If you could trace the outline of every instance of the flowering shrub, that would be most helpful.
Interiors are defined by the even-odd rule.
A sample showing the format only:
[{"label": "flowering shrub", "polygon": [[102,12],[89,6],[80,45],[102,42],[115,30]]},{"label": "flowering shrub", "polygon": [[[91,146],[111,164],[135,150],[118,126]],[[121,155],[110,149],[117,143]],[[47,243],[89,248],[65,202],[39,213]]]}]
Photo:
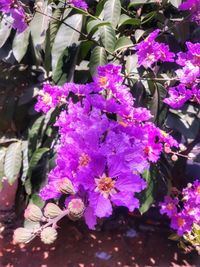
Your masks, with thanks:
[{"label": "flowering shrub", "polygon": [[[6,62],[20,66],[19,70],[27,68],[38,88],[33,90],[31,95],[9,102],[9,106],[20,108],[18,113],[13,110],[8,129],[16,129],[14,114],[21,113],[20,106],[26,105],[27,128],[17,129],[17,137],[8,141],[9,147],[5,143],[0,155],[3,168],[2,175],[12,184],[17,178],[21,179],[30,203],[25,212],[25,219],[34,223],[32,229],[26,227],[17,229],[14,234],[14,241],[19,242],[29,242],[38,234],[44,243],[49,244],[55,241],[57,234],[56,228],[59,220],[66,216],[73,220],[83,218],[90,229],[95,229],[99,219],[109,217],[117,206],[125,206],[130,213],[138,209],[142,215],[154,204],[157,208],[162,197],[167,196],[161,206],[161,213],[166,213],[171,220],[171,226],[181,236],[193,235],[199,225],[198,181],[189,189],[183,190],[183,204],[178,197],[173,198],[169,197],[172,185],[182,189],[187,182],[185,174],[177,175],[180,162],[185,166],[186,160],[196,158],[191,152],[200,140],[199,132],[200,76],[200,43],[195,33],[199,31],[199,1],[184,1],[179,5],[171,1],[129,1],[111,0],[90,2],[73,0],[63,1],[8,1],[0,0],[0,9],[2,13],[1,28],[2,36],[0,43],[5,55]],[[10,170],[11,162],[14,167]],[[2,128],[4,132],[9,130]],[[49,203],[45,206],[47,199]]]}]

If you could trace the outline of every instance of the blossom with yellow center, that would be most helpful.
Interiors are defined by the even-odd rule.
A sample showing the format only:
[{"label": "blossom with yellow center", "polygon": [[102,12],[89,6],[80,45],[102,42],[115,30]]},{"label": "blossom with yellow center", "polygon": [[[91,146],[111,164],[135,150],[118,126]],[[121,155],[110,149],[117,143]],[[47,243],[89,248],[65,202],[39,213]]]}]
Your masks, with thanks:
[{"label": "blossom with yellow center", "polygon": [[147,156],[148,155],[153,152],[153,150],[151,146],[147,146],[144,148],[144,152]]},{"label": "blossom with yellow center", "polygon": [[183,227],[185,224],[185,219],[181,218],[178,218],[177,220],[177,224],[179,227]]},{"label": "blossom with yellow center", "polygon": [[106,198],[110,197],[108,196],[115,193],[116,193],[115,186],[115,181],[110,177],[102,177],[98,179],[95,179],[95,180],[96,185],[95,192],[99,192],[100,193]]},{"label": "blossom with yellow center", "polygon": [[99,77],[98,81],[100,86],[103,87],[107,85],[108,79],[107,77]]},{"label": "blossom with yellow center", "polygon": [[42,94],[42,99],[45,104],[47,105],[51,105],[52,101],[52,97],[49,95],[51,94],[45,93]]},{"label": "blossom with yellow center", "polygon": [[79,166],[84,167],[85,167],[90,163],[91,159],[89,155],[85,153],[82,153],[79,158]]}]

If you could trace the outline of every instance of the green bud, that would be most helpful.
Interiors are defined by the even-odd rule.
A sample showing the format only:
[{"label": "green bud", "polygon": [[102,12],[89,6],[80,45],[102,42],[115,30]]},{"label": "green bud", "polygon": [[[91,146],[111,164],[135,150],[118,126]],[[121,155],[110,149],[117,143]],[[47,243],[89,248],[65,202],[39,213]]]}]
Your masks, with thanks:
[{"label": "green bud", "polygon": [[57,236],[57,232],[54,228],[50,227],[48,227],[43,230],[42,231],[40,235],[41,241],[45,244],[51,244],[56,240]]},{"label": "green bud", "polygon": [[39,222],[41,219],[43,215],[41,209],[37,206],[34,204],[29,204],[25,211],[24,215],[25,219],[30,220],[34,222]]},{"label": "green bud", "polygon": [[58,190],[63,193],[66,194],[75,194],[75,192],[74,187],[72,183],[68,178],[63,178],[65,179],[60,180],[57,185],[58,186]]},{"label": "green bud", "polygon": [[82,200],[80,199],[73,199],[69,202],[68,207],[69,214],[68,215],[70,219],[75,221],[76,220],[80,219],[82,217],[85,210],[85,206]]},{"label": "green bud", "polygon": [[27,243],[33,239],[34,235],[30,229],[28,229],[20,227],[21,228],[18,228],[14,231],[13,238],[14,243]]},{"label": "green bud", "polygon": [[53,219],[54,218],[58,216],[62,213],[62,211],[56,204],[52,203],[49,203],[45,206],[44,211],[44,215],[45,217]]}]

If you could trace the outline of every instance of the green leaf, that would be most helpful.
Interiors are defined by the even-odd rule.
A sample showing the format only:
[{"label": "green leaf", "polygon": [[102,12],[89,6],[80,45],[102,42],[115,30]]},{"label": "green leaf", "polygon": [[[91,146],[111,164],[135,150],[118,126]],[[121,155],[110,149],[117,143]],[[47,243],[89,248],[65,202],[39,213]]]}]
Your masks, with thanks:
[{"label": "green leaf", "polygon": [[40,142],[39,142],[41,138],[40,132],[42,127],[44,123],[44,115],[40,116],[40,117],[36,119],[31,128],[29,131],[28,135],[29,145],[29,154],[35,150],[38,144],[40,144]]},{"label": "green leaf", "polygon": [[128,8],[133,7],[137,5],[146,4],[150,4],[155,3],[156,5],[156,0],[132,0],[132,1],[128,6]]},{"label": "green leaf", "polygon": [[88,22],[87,25],[87,31],[89,35],[90,33],[94,34],[97,29],[102,26],[109,25],[110,25],[110,22],[103,21],[97,20],[92,20]]},{"label": "green leaf", "polygon": [[178,8],[179,6],[182,2],[182,0],[169,0],[169,1],[174,7]]},{"label": "green leaf", "polygon": [[29,43],[30,30],[28,27],[24,32],[20,33],[16,32],[13,42],[12,47],[12,49],[14,56],[18,62],[20,62],[24,56],[26,54]]},{"label": "green leaf", "polygon": [[52,14],[52,8],[49,4],[48,6],[48,1],[46,1],[42,0],[42,7],[40,11],[40,12],[44,13],[43,14],[36,12],[30,24],[30,29],[33,42],[34,46],[37,48],[41,48],[41,46],[44,42],[46,37],[46,32],[48,28],[50,20],[49,16],[53,15]]},{"label": "green leaf", "polygon": [[22,141],[22,167],[23,165],[22,171],[21,180],[23,183],[26,179],[28,171],[29,164],[28,157],[28,141]]},{"label": "green leaf", "polygon": [[154,180],[153,174],[154,176],[154,172],[152,169],[151,172],[148,170],[144,172],[142,176],[146,180],[147,184],[147,188],[141,192],[140,197],[140,201],[141,205],[139,209],[140,213],[142,214],[146,212],[150,207],[154,201],[154,183],[155,183]]},{"label": "green leaf", "polygon": [[66,66],[65,66],[69,60],[70,57],[69,52],[67,47],[62,53],[59,59],[55,69],[54,70],[52,80],[53,78],[54,83],[60,85],[64,84],[67,80],[67,74],[65,70],[66,70]]},{"label": "green leaf", "polygon": [[123,36],[124,37],[121,37],[117,40],[116,45],[114,50],[115,52],[119,50],[125,49],[129,47],[132,47],[133,45],[132,41],[127,37]]},{"label": "green leaf", "polygon": [[137,54],[133,54],[133,55],[128,56],[126,60],[126,66],[125,64],[126,69],[126,73],[129,74],[132,72],[137,72],[138,64],[138,58]]},{"label": "green leaf", "polygon": [[93,75],[95,75],[96,71],[98,66],[103,65],[105,65],[107,62],[107,56],[106,52],[104,48],[99,46],[96,46],[92,51],[89,65],[90,73]]},{"label": "green leaf", "polygon": [[28,173],[28,177],[31,178],[32,172],[33,170],[36,166],[44,154],[49,151],[49,148],[40,148],[36,150],[33,154],[30,161],[29,166]]},{"label": "green leaf", "polygon": [[20,141],[18,142],[12,143],[8,148],[6,152],[5,159],[4,169],[5,177],[7,177],[9,184],[11,184],[12,185],[18,177],[21,168],[22,162],[22,154],[21,147],[21,143]]},{"label": "green leaf", "polygon": [[2,184],[2,179],[5,175],[4,174],[4,161],[6,153],[6,148],[2,147],[0,147],[0,192],[1,190],[3,185]]},{"label": "green leaf", "polygon": [[52,67],[54,71],[54,67],[55,68],[60,57],[60,56],[65,49],[66,48],[71,46],[75,44],[76,45],[78,44],[79,36],[80,38],[80,33],[82,25],[82,15],[78,14],[76,14],[69,17],[64,21],[66,24],[63,23],[60,27],[56,35],[54,43],[52,49]]},{"label": "green leaf", "polygon": [[31,196],[30,203],[37,205],[38,207],[43,208],[45,204],[45,202],[36,194],[34,194]]},{"label": "green leaf", "polygon": [[105,25],[100,28],[100,35],[102,43],[107,51],[111,52],[111,54],[114,50],[116,41],[116,35],[114,30],[111,26]]},{"label": "green leaf", "polygon": [[104,20],[109,22],[113,25],[114,29],[117,25],[119,21],[121,12],[121,4],[120,0],[107,0],[104,6]]},{"label": "green leaf", "polygon": [[4,15],[0,23],[0,48],[4,45],[8,38],[10,34],[12,27],[12,18],[9,16]]},{"label": "green leaf", "polygon": [[[57,9],[53,12],[52,17],[55,18],[51,20],[49,25],[50,37],[50,43],[49,45],[51,49],[53,45],[53,43],[54,41],[58,30],[60,25],[61,25],[60,19],[62,14],[62,10],[61,9]],[[66,17],[68,14],[67,12],[67,15],[65,10],[64,16]]]},{"label": "green leaf", "polygon": [[132,18],[125,14],[122,14],[120,17],[119,23],[118,25],[119,27],[123,25],[133,25],[137,26],[141,24],[141,23],[140,19],[134,18]]},{"label": "green leaf", "polygon": [[145,32],[144,30],[137,29],[135,32],[135,38],[136,42],[138,42]]},{"label": "green leaf", "polygon": [[150,12],[146,15],[143,17],[142,16],[142,20],[141,24],[144,24],[148,22],[152,19],[157,15],[157,12],[155,11],[151,11],[153,12]]}]

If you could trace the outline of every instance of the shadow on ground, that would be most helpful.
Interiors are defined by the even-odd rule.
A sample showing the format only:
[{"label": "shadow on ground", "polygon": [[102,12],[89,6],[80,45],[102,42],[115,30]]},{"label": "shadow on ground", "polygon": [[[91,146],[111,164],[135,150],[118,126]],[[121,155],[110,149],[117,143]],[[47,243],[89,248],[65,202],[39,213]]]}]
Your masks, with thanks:
[{"label": "shadow on ground", "polygon": [[169,232],[167,228],[146,223],[135,223],[134,219],[127,221],[123,218],[118,218],[118,221],[110,221],[101,228],[101,231],[89,231],[82,222],[75,223],[65,220],[61,222],[57,241],[53,245],[48,246],[41,243],[39,238],[37,238],[25,246],[16,246],[12,244],[12,239],[11,230],[7,230],[2,227],[1,229],[4,239],[1,235],[0,244],[0,266],[7,267],[97,267],[110,267],[159,266],[164,267],[187,266],[192,266],[196,267],[200,266],[200,260],[196,252],[186,253],[182,252],[177,246],[176,242],[168,240]]}]

